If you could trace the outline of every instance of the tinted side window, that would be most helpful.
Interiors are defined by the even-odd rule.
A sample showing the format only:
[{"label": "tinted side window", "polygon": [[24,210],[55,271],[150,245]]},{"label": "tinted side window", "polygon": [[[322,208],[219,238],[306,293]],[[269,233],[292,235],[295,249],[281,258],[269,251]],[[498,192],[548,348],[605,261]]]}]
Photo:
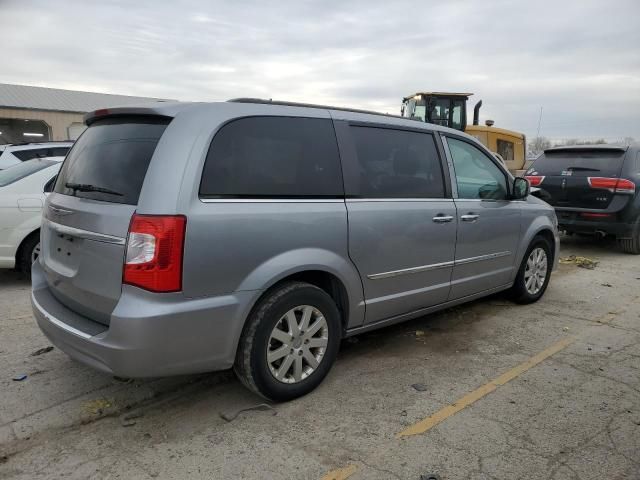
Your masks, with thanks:
[{"label": "tinted side window", "polygon": [[452,138],[447,139],[454,166],[459,198],[470,199],[482,199],[503,200],[507,198],[508,191],[505,174],[489,157],[476,147],[466,142]]},{"label": "tinted side window", "polygon": [[233,121],[222,127],[213,140],[206,158],[200,188],[200,196],[207,198],[265,198],[269,197],[290,198],[319,197],[324,198],[334,198],[344,196],[337,141],[331,120],[325,119],[281,117],[249,117]]},{"label": "tinted side window", "polygon": [[437,152],[434,139],[432,134],[382,128],[351,126],[350,130],[354,141],[357,158],[357,170],[355,184],[349,187],[355,191],[346,192],[351,196],[371,198],[443,198],[445,194],[442,167]]}]

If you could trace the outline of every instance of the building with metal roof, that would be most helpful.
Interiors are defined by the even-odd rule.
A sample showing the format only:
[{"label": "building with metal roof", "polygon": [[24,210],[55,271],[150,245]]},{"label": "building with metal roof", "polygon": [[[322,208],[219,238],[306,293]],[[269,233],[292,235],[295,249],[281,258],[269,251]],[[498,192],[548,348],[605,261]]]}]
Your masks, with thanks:
[{"label": "building with metal roof", "polygon": [[84,129],[83,116],[87,112],[103,108],[132,105],[139,105],[165,101],[165,99],[99,93],[0,83],[0,144],[39,141],[76,139]]}]

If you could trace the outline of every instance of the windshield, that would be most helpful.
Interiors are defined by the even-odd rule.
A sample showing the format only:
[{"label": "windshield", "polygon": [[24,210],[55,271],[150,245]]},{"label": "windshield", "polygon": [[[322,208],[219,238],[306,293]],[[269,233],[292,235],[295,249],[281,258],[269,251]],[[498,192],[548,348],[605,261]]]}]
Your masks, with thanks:
[{"label": "windshield", "polygon": [[13,166],[7,169],[0,171],[0,187],[8,185],[46,168],[59,162],[51,160],[39,159],[34,159]]}]

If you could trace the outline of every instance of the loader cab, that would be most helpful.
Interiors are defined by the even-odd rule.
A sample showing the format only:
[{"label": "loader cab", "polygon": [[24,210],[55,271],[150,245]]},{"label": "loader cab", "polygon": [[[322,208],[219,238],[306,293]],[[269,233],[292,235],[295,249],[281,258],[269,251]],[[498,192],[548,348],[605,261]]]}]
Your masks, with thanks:
[{"label": "loader cab", "polygon": [[471,93],[420,92],[404,98],[401,111],[402,116],[455,129],[461,131],[465,131],[467,122],[466,109],[466,103]]}]

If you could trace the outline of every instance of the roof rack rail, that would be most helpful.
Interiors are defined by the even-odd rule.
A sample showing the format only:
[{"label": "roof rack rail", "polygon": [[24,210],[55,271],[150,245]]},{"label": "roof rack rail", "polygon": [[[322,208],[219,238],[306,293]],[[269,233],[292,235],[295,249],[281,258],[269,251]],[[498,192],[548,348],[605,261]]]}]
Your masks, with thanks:
[{"label": "roof rack rail", "polygon": [[273,105],[290,106],[322,109],[344,111],[356,113],[370,114],[375,115],[409,120],[408,118],[397,115],[361,109],[348,108],[323,105],[273,100],[269,99],[265,99],[245,97],[235,98],[227,100],[227,102],[238,103],[268,104]]},{"label": "roof rack rail", "polygon": [[13,146],[19,146],[36,145],[52,143],[74,143],[74,140],[42,140],[44,141],[22,142],[18,143],[14,143],[0,144],[4,147]]}]

